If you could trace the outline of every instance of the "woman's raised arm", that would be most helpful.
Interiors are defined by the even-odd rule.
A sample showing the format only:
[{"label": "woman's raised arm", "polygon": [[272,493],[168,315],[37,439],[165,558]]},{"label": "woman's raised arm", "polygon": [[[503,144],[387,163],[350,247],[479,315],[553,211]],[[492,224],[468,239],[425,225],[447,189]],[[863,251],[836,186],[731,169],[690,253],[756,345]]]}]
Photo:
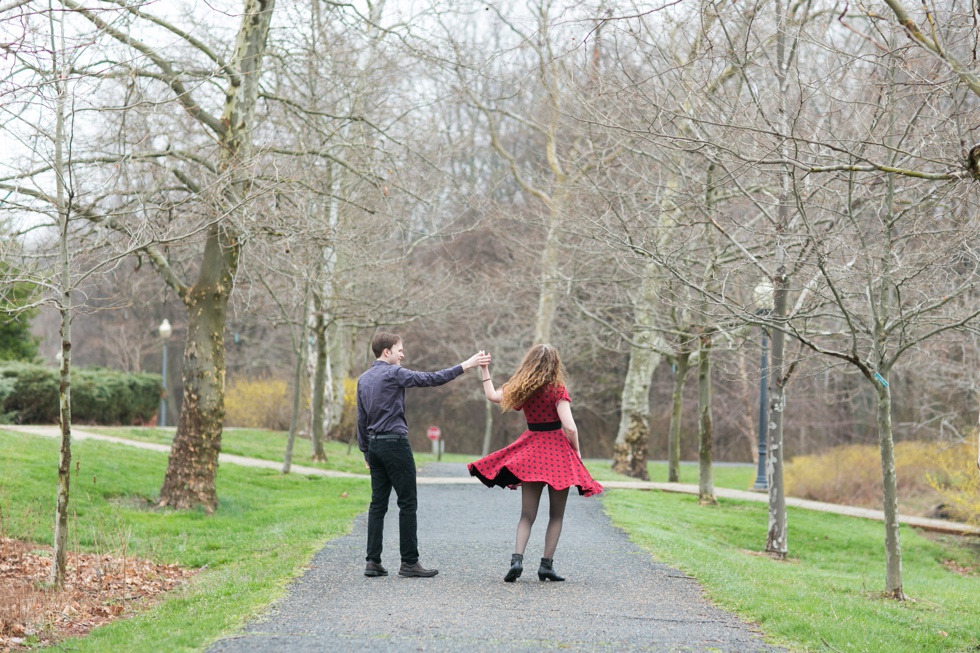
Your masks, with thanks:
[{"label": "woman's raised arm", "polygon": [[501,390],[495,389],[487,365],[480,365],[481,377],[481,383],[482,383],[486,398],[493,403],[500,404],[504,395]]}]

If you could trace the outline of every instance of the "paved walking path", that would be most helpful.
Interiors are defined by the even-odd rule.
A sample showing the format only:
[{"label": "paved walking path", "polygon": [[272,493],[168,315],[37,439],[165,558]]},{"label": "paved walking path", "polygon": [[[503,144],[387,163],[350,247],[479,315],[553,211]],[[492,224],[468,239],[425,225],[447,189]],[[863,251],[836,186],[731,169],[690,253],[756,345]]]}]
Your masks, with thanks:
[{"label": "paved walking path", "polygon": [[[706,602],[696,581],[673,568],[654,562],[610,522],[597,498],[569,497],[563,533],[555,559],[555,570],[568,578],[564,583],[542,583],[535,577],[547,520],[547,498],[543,501],[526,554],[528,563],[523,576],[511,585],[501,580],[508,567],[520,505],[520,492],[468,483],[435,482],[419,487],[419,534],[422,565],[439,568],[439,575],[432,579],[398,578],[397,508],[393,501],[386,520],[384,562],[391,575],[383,578],[363,577],[367,515],[358,516],[351,535],[329,542],[314,558],[308,571],[291,585],[287,596],[262,617],[247,624],[241,633],[214,643],[208,653],[307,652],[392,652],[413,651],[470,652],[606,651],[612,653],[643,651],[773,651],[749,625]],[[458,480],[467,476],[464,464],[434,463],[424,467],[425,477]]]},{"label": "paved walking path", "polygon": [[[90,432],[83,429],[72,428],[72,439],[83,440],[87,439],[120,444],[137,448],[170,454],[171,445],[145,442]],[[223,453],[219,453],[219,464],[224,463],[257,468],[281,470],[283,465],[281,461],[270,461]],[[4,430],[31,434],[49,437],[61,437],[60,427],[44,426],[0,425],[0,431]],[[291,471],[298,474],[332,477],[367,478],[365,474],[354,474],[345,472],[307,467],[296,465],[291,465]]]}]

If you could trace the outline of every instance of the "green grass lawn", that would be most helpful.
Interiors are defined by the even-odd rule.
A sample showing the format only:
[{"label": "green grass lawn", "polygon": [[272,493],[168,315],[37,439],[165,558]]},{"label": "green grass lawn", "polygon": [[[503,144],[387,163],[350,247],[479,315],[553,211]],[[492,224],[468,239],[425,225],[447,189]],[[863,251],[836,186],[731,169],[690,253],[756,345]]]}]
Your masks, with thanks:
[{"label": "green grass lawn", "polygon": [[[221,452],[231,454],[281,462],[284,456],[287,436],[284,432],[258,429],[226,428],[223,433]],[[346,442],[327,441],[324,446],[327,457],[327,462],[311,462],[311,441],[297,438],[294,445],[293,464],[318,468],[357,473],[367,473],[355,444],[350,448]],[[174,436],[174,430],[148,427],[91,427],[79,426],[81,430],[134,440],[170,445]],[[713,470],[714,482],[717,487],[745,490],[751,488],[756,474],[754,466],[715,466]],[[586,459],[585,464],[597,480],[635,480],[613,472],[608,459]],[[696,463],[684,462],[680,470],[680,482],[697,484],[698,480],[698,467]],[[650,462],[648,468],[651,481],[667,482],[667,464],[663,462]],[[467,463],[479,458],[478,454],[445,453],[441,458],[444,462]],[[428,448],[423,448],[414,453],[420,465],[437,459]]]},{"label": "green grass lawn", "polygon": [[[63,649],[75,651],[198,651],[222,634],[233,631],[283,593],[286,584],[299,573],[325,541],[350,532],[354,516],[366,510],[371,488],[364,480],[315,477],[222,465],[217,478],[220,507],[213,516],[199,511],[178,512],[156,509],[148,500],[159,495],[168,455],[112,444],[80,440],[73,444],[70,544],[71,550],[125,552],[129,555],[206,570],[151,610],[93,631],[88,637],[62,643]],[[57,439],[4,432],[0,436],[0,533],[50,544],[59,446]]]},{"label": "green grass lawn", "polygon": [[[222,453],[282,462],[284,458],[288,434],[284,432],[259,429],[225,428],[222,435]],[[297,438],[294,444],[292,463],[295,465],[355,473],[367,473],[362,458],[355,442],[351,448],[345,443],[334,441],[325,441],[324,446],[327,462],[314,462],[310,460],[312,452],[310,441]],[[139,441],[171,445],[175,432],[174,428],[132,427],[92,427],[78,426],[80,430]]]},{"label": "green grass lawn", "polygon": [[[723,500],[718,507],[700,507],[695,496],[656,492],[615,491],[603,499],[612,520],[658,560],[677,567],[700,580],[712,601],[756,623],[779,643],[804,651],[891,652],[980,651],[980,576],[975,568],[980,562],[980,541],[928,536],[906,527],[901,530],[905,592],[914,600],[900,603],[884,597],[884,528],[882,523],[790,508],[788,512],[789,559],[781,562],[759,554],[764,549],[767,530],[767,505]],[[975,569],[966,577],[948,570],[942,563],[949,561]]]},{"label": "green grass lawn", "polygon": [[[288,436],[286,432],[260,429],[226,428],[223,432],[221,449],[223,453],[279,462],[283,460]],[[311,460],[312,449],[310,440],[297,438],[294,444],[292,463],[301,466],[363,474],[367,475],[362,456],[356,444],[334,441],[324,442],[324,448],[327,458],[326,462],[315,462]],[[171,445],[175,432],[175,428],[133,427],[79,426],[79,430],[139,441]],[[477,459],[480,455],[453,453],[446,453],[441,456],[441,462],[468,463]],[[437,459],[430,448],[426,447],[413,452],[419,466]],[[608,467],[608,461],[594,461],[597,467],[603,464]],[[613,477],[624,479],[628,478],[610,472]]]},{"label": "green grass lawn", "polygon": [[[747,490],[751,488],[756,478],[756,470],[755,466],[743,465],[734,466],[726,465],[714,465],[712,471],[713,480],[715,487],[742,490]],[[592,459],[586,459],[585,463],[593,477],[600,482],[613,480],[624,481],[632,481],[637,479],[612,472],[610,460]],[[683,462],[680,467],[680,483],[691,484],[699,484],[699,469],[697,463]],[[664,483],[668,482],[668,468],[666,462],[649,462],[648,467],[649,481]]]},{"label": "green grass lawn", "polygon": [[[926,536],[902,527],[905,590],[914,600],[902,603],[883,598],[884,556],[882,523],[789,508],[789,560],[782,562],[763,556],[767,523],[767,505],[723,500],[719,507],[698,507],[695,496],[617,489],[601,499],[614,521],[655,558],[696,576],[714,602],[757,624],[773,641],[799,651],[980,651],[980,541]],[[277,598],[325,541],[349,532],[354,515],[366,510],[370,489],[366,479],[332,479],[221,465],[218,477],[220,508],[214,515],[156,509],[152,505],[162,482],[168,456],[113,444],[79,440],[73,446],[71,547],[77,550],[118,552],[207,570],[151,610],[93,631],[90,636],[62,644],[68,650],[198,651],[215,638],[230,633]],[[0,533],[50,543],[58,444],[55,439],[6,432],[0,435]],[[281,461],[285,434],[267,431],[230,429],[225,432],[223,451]],[[328,442],[328,462],[315,466],[364,473],[361,452],[342,443]],[[754,467],[715,467],[715,485],[746,490],[754,481]],[[98,428],[101,433],[169,444],[173,430]],[[597,480],[627,479],[611,471],[608,460],[590,459],[585,462]],[[296,464],[309,465],[309,441],[297,441]],[[666,465],[650,463],[651,480],[666,481]],[[697,465],[683,465],[682,482],[697,482]],[[964,577],[943,567],[948,560],[973,571]],[[442,461],[466,463],[475,455],[445,454]],[[419,465],[434,459],[429,451],[416,452]]]}]

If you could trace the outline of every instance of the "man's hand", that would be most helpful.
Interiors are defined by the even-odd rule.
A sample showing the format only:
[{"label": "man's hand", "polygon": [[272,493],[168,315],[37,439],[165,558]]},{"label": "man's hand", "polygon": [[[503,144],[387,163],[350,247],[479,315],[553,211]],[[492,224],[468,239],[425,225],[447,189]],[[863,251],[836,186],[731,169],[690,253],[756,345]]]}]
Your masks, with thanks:
[{"label": "man's hand", "polygon": [[488,366],[491,361],[491,355],[482,350],[479,351],[479,352],[468,359],[461,364],[465,372],[465,370],[481,366]]}]

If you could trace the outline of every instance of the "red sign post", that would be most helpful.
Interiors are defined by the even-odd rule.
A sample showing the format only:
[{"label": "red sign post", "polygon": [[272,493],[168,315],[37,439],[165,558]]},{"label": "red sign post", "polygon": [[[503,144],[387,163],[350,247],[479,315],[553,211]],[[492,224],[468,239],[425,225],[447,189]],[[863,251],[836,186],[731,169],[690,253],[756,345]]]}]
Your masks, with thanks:
[{"label": "red sign post", "polygon": [[432,443],[433,453],[436,457],[436,461],[441,461],[442,446],[441,437],[441,431],[439,427],[434,425],[430,425],[427,430],[427,436]]}]

